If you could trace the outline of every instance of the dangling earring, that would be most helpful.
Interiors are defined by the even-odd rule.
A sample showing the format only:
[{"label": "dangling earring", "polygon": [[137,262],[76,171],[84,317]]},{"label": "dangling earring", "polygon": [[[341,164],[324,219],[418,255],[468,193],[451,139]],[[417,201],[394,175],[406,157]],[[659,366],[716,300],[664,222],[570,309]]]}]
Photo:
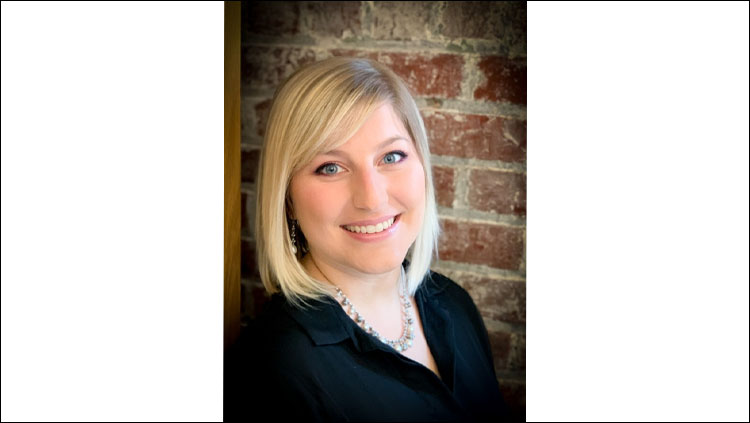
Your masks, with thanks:
[{"label": "dangling earring", "polygon": [[291,239],[292,243],[292,247],[291,247],[293,254],[295,254],[296,256],[297,251],[295,235],[296,235],[296,220],[292,220]]}]

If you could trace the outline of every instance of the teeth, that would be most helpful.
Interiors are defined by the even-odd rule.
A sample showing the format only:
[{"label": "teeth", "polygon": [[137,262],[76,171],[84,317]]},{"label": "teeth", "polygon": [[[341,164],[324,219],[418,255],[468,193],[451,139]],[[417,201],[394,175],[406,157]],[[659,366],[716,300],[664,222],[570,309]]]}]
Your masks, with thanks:
[{"label": "teeth", "polygon": [[352,232],[359,233],[376,233],[381,232],[386,229],[390,227],[393,223],[396,217],[393,217],[388,220],[384,222],[378,223],[377,225],[357,226],[343,226],[348,230]]}]

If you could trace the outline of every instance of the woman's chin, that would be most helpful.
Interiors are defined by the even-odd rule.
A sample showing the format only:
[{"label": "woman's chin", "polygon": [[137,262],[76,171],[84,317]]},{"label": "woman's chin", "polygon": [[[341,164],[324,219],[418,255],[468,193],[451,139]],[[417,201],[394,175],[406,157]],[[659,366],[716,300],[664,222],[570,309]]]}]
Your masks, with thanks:
[{"label": "woman's chin", "polygon": [[391,250],[388,254],[373,255],[360,262],[352,263],[351,266],[359,271],[359,272],[367,274],[380,274],[389,272],[401,265],[405,256],[405,252],[403,255],[399,254],[395,251]]}]

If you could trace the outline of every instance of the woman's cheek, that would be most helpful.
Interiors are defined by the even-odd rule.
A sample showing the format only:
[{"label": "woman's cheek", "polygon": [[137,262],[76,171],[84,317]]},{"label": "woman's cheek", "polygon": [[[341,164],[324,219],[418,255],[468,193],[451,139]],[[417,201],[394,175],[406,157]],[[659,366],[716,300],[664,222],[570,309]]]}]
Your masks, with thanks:
[{"label": "woman's cheek", "polygon": [[293,183],[293,198],[297,207],[300,209],[300,213],[311,215],[318,215],[318,210],[325,202],[320,200],[324,193],[324,189],[319,184],[315,184],[314,182],[302,177],[301,177]]},{"label": "woman's cheek", "polygon": [[420,162],[415,165],[411,169],[408,186],[410,191],[416,200],[422,199],[424,197],[425,187],[425,180],[424,169]]},{"label": "woman's cheek", "polygon": [[311,184],[306,184],[300,192],[301,197],[306,205],[317,214],[326,210],[331,210],[337,201],[337,193],[332,184],[321,184],[309,183]]}]

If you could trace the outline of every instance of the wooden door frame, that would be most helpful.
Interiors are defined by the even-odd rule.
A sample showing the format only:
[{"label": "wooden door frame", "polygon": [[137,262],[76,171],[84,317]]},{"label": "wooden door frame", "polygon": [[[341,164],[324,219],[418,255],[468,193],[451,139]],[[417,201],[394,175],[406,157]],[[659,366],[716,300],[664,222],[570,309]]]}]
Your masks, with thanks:
[{"label": "wooden door frame", "polygon": [[224,193],[224,345],[225,349],[232,345],[240,334],[240,321],[241,289],[240,285],[241,253],[240,233],[241,229],[241,178],[240,121],[240,57],[241,35],[241,1],[229,1],[225,3],[224,28]]}]

